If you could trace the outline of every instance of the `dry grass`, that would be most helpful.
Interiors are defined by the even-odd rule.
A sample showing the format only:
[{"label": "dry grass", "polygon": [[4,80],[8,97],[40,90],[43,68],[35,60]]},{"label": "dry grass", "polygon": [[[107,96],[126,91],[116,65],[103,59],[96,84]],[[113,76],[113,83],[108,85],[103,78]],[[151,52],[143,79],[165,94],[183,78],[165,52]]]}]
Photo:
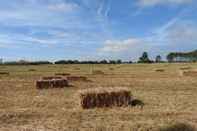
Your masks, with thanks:
[{"label": "dry grass", "polygon": [[[186,123],[195,127],[197,126],[197,81],[196,77],[179,76],[178,72],[181,67],[190,67],[195,70],[197,68],[197,64],[167,64],[152,64],[148,65],[144,64],[120,65],[94,65],[93,70],[101,70],[109,75],[91,75],[90,65],[54,65],[32,66],[7,66],[2,70],[0,66],[0,71],[8,71],[12,75],[6,76],[2,76],[0,79],[0,131],[22,131],[25,129],[29,131],[78,131],[131,131],[158,131],[160,128],[167,127],[176,123]],[[99,87],[128,87],[134,96],[144,102],[145,105],[143,109],[136,107],[129,107],[99,108],[84,110],[78,107],[78,100],[75,95],[80,90],[90,88],[97,88]],[[79,76],[85,76],[93,82],[87,82],[81,81],[72,83],[73,87],[71,88],[59,88],[44,90],[37,90],[35,87],[35,83],[40,77],[51,76],[58,72],[64,72]],[[163,69],[166,71],[161,73],[153,71],[155,69]],[[36,71],[30,72],[27,69],[36,69]],[[73,68],[80,68],[80,71],[77,71]],[[114,68],[113,73],[109,68]]]},{"label": "dry grass", "polygon": [[68,81],[87,81],[88,80],[87,77],[83,76],[69,76],[67,77]]}]

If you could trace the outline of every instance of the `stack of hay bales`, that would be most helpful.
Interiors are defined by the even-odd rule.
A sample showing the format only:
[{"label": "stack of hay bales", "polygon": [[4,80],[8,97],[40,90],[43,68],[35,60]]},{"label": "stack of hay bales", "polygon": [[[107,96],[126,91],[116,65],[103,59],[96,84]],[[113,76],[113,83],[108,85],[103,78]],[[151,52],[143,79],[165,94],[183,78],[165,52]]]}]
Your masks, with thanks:
[{"label": "stack of hay bales", "polygon": [[36,84],[37,89],[41,89],[54,88],[59,88],[68,87],[69,86],[68,81],[67,79],[59,77],[45,77],[42,79],[37,81]]},{"label": "stack of hay bales", "polygon": [[96,75],[104,75],[104,72],[100,70],[95,70],[91,72],[93,73],[91,74]]},{"label": "stack of hay bales", "polygon": [[80,103],[83,109],[97,108],[112,107],[116,106],[117,107],[125,106],[129,106],[130,101],[133,99],[131,93],[127,88],[123,88],[119,87],[120,88],[105,88],[87,89],[79,91],[80,99]]},{"label": "stack of hay bales", "polygon": [[87,81],[87,77],[83,76],[68,76],[67,79],[69,81]]}]

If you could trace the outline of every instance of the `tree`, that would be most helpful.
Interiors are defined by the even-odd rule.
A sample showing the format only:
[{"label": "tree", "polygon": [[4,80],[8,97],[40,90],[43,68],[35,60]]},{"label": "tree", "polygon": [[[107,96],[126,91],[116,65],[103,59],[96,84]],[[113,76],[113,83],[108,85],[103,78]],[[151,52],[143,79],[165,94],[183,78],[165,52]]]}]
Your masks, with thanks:
[{"label": "tree", "polygon": [[157,55],[155,59],[155,62],[158,63],[162,61],[162,57],[159,55]]},{"label": "tree", "polygon": [[140,57],[138,63],[150,63],[153,62],[149,59],[148,54],[147,52],[143,52],[142,56]]}]

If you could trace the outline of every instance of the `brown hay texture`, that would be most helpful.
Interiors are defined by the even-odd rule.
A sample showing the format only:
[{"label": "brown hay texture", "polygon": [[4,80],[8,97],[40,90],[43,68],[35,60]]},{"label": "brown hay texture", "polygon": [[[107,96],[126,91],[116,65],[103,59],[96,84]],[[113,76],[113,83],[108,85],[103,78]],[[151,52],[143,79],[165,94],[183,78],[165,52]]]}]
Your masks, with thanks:
[{"label": "brown hay texture", "polygon": [[181,67],[180,70],[187,70],[191,69],[191,67]]},{"label": "brown hay texture", "polygon": [[62,77],[54,76],[49,76],[45,77],[42,77],[42,80],[49,80],[58,79],[62,79]]},{"label": "brown hay texture", "polygon": [[69,81],[87,81],[87,77],[83,76],[68,76],[67,79]]},{"label": "brown hay texture", "polygon": [[55,73],[56,76],[70,76],[70,74],[68,73]]},{"label": "brown hay texture", "polygon": [[197,77],[197,71],[182,71],[182,76],[188,76],[193,77]]},{"label": "brown hay texture", "polygon": [[59,88],[68,87],[69,85],[68,84],[68,80],[66,79],[53,79],[51,80],[38,80],[36,83],[36,85],[37,89],[41,89],[54,88]]},{"label": "brown hay texture", "polygon": [[80,103],[83,109],[100,108],[108,107],[112,107],[117,106],[115,107],[129,106],[131,99],[132,101],[132,96],[130,91],[126,88],[106,88],[108,89],[102,88],[97,88],[95,89],[88,89],[82,90],[79,92],[80,96]]},{"label": "brown hay texture", "polygon": [[103,71],[99,70],[95,70],[91,72],[93,73],[91,74],[98,75],[104,75],[105,73]]}]

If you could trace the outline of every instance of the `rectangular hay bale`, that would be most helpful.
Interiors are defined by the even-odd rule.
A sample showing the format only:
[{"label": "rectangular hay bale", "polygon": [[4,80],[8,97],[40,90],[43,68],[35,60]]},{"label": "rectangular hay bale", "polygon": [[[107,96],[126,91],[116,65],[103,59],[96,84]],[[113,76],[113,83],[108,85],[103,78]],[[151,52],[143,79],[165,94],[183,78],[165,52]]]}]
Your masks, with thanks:
[{"label": "rectangular hay bale", "polygon": [[116,106],[117,107],[128,106],[131,100],[132,100],[132,96],[130,91],[126,88],[105,88],[107,89],[101,88],[98,88],[94,89],[89,89],[83,90],[79,92],[80,96],[80,103],[83,109],[97,108],[112,107]]},{"label": "rectangular hay bale", "polygon": [[36,85],[37,89],[41,89],[54,88],[59,88],[68,87],[68,83],[67,79],[54,79],[52,80],[38,80],[36,83]]},{"label": "rectangular hay bale", "polygon": [[197,71],[183,71],[182,74],[184,76],[197,77]]}]

